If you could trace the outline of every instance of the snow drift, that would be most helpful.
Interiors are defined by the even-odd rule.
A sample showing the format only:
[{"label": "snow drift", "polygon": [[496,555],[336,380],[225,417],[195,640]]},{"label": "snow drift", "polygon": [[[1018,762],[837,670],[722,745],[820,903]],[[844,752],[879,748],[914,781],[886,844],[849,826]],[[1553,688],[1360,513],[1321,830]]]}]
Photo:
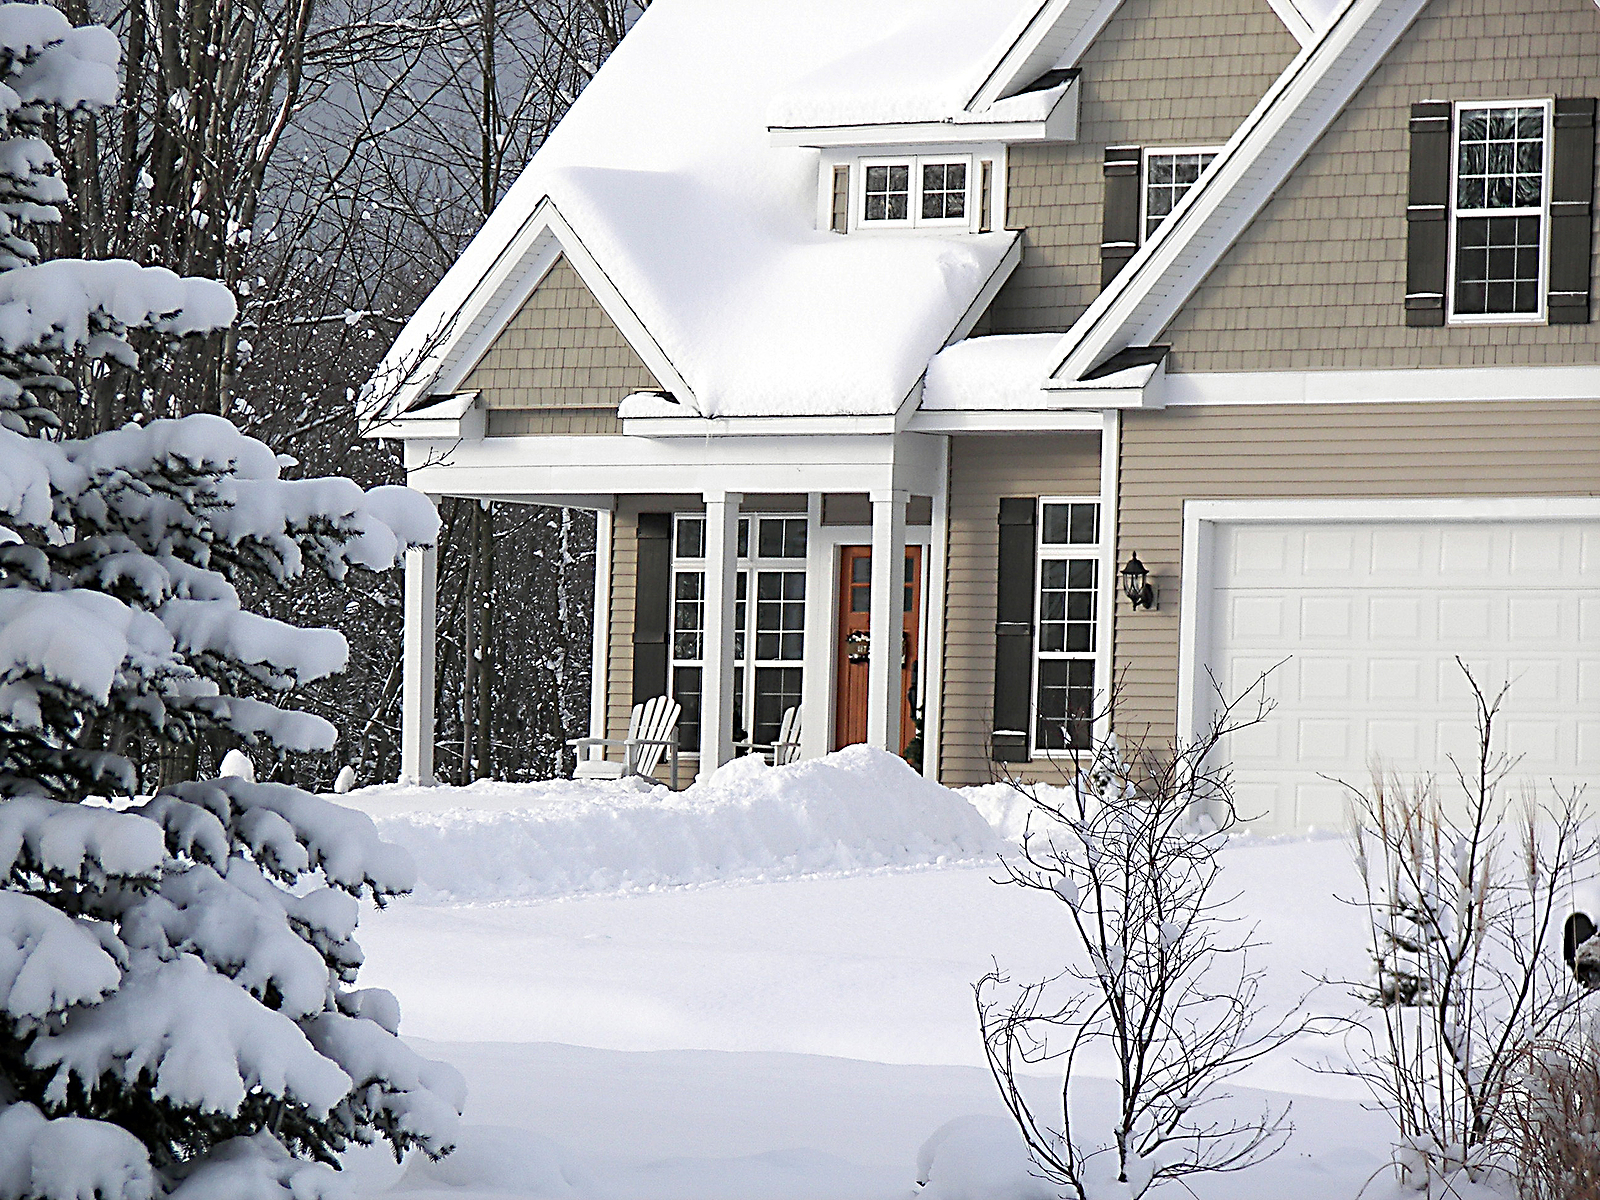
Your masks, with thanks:
[{"label": "snow drift", "polygon": [[418,897],[442,902],[526,899],[737,880],[767,880],[819,873],[853,872],[991,857],[1002,843],[980,813],[959,795],[918,775],[896,756],[857,746],[814,760],[774,769],[755,758],[738,759],[680,793],[636,780],[597,784],[559,780],[535,784],[480,783],[461,788],[372,787],[340,798],[374,816],[383,837],[408,849],[419,867]]}]

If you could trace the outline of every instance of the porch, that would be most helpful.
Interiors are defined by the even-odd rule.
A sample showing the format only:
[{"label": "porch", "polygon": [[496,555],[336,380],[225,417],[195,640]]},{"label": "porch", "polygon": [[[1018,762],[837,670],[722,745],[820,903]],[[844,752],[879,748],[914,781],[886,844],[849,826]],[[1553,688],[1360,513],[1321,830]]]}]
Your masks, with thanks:
[{"label": "porch", "polygon": [[[859,742],[909,755],[930,777],[937,773],[940,643],[945,539],[933,534],[946,524],[948,437],[904,433],[694,438],[498,437],[434,446],[416,439],[406,443],[411,483],[432,495],[586,508],[599,517],[590,736],[621,737],[633,705],[666,693],[684,707],[679,733],[685,784],[707,763],[721,765],[739,752],[738,743],[773,741],[786,708],[799,708],[803,758]],[[422,781],[433,779],[436,552],[415,550],[407,557],[402,750],[402,777]]]}]

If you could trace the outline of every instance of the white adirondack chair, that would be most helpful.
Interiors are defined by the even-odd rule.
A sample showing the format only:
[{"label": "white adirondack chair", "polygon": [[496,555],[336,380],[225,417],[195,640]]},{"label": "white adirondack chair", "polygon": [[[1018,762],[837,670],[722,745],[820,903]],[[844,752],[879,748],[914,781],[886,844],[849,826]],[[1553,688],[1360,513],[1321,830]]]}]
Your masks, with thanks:
[{"label": "white adirondack chair", "polygon": [[800,756],[801,728],[800,707],[794,706],[785,710],[780,721],[778,737],[773,743],[736,742],[735,747],[761,753],[772,766],[783,766],[798,761]]},{"label": "white adirondack chair", "polygon": [[[575,748],[577,756],[573,774],[574,779],[613,780],[632,775],[651,776],[659,764],[664,751],[669,755],[671,787],[678,788],[678,724],[682,708],[676,701],[663,694],[633,707],[626,739],[584,738],[570,740],[567,744]],[[622,747],[624,756],[620,762],[605,757],[606,747]]]}]

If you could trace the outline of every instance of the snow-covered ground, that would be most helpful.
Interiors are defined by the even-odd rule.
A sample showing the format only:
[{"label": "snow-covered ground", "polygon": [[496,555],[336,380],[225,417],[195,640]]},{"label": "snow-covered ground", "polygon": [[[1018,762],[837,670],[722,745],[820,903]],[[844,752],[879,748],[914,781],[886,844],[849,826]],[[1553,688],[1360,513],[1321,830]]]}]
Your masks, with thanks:
[{"label": "snow-covered ground", "polygon": [[[342,798],[375,816],[384,835],[410,848],[422,872],[418,896],[363,919],[364,983],[393,989],[405,1007],[403,1030],[428,1056],[448,1059],[468,1077],[467,1131],[455,1156],[400,1167],[373,1151],[348,1163],[361,1195],[462,1200],[537,1195],[653,1200],[908,1198],[915,1194],[918,1148],[951,1120],[950,1144],[1010,1142],[977,1035],[971,985],[996,960],[1020,979],[1054,973],[1071,958],[1060,904],[993,882],[995,857],[1019,827],[1015,799],[1001,787],[954,793],[921,782],[890,758],[855,751],[774,772],[746,759],[684,794],[612,784],[367,789]],[[1238,1081],[1239,1105],[1293,1101],[1296,1132],[1284,1153],[1248,1174],[1192,1183],[1200,1197],[1351,1197],[1384,1193],[1389,1125],[1350,1079],[1325,1070],[1345,1060],[1341,1041],[1309,1036]],[[1257,842],[1244,838],[1226,851],[1224,883],[1259,930],[1270,1008],[1295,1008],[1316,977],[1359,977],[1364,969],[1360,914],[1346,902],[1357,882],[1340,839]],[[945,1177],[920,1196],[1004,1200],[1046,1195],[1015,1166],[1009,1179]],[[1335,987],[1305,1001],[1311,1012],[1352,1012],[1356,1003]],[[1004,1169],[1006,1155],[977,1150],[970,1161]],[[1045,1107],[1057,1083],[1041,1075],[1036,1098]]]}]

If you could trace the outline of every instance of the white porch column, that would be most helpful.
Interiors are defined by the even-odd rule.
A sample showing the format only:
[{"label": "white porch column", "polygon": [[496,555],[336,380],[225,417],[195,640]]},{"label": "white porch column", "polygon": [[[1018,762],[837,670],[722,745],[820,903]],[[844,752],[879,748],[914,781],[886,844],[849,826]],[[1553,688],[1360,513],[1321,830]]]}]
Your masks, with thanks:
[{"label": "white porch column", "polygon": [[405,558],[401,762],[401,782],[430,785],[436,782],[434,775],[436,598],[437,549],[429,547],[407,550]]},{"label": "white porch column", "polygon": [[823,493],[811,491],[808,495],[808,536],[803,696],[801,708],[801,757],[806,759],[821,757],[830,751],[834,725],[834,659],[837,652],[837,603],[835,587],[838,552],[836,544],[823,536],[822,517]]},{"label": "white porch column", "polygon": [[905,518],[909,492],[897,490],[871,491],[873,523],[867,731],[867,744],[898,754],[901,748],[903,600],[904,592]]},{"label": "white porch column", "polygon": [[[736,599],[737,531],[741,493],[708,491],[705,495],[706,508],[705,549],[704,640],[701,700],[700,771],[706,774],[732,758],[735,603]],[[747,607],[747,620],[754,610],[753,596]]]}]

